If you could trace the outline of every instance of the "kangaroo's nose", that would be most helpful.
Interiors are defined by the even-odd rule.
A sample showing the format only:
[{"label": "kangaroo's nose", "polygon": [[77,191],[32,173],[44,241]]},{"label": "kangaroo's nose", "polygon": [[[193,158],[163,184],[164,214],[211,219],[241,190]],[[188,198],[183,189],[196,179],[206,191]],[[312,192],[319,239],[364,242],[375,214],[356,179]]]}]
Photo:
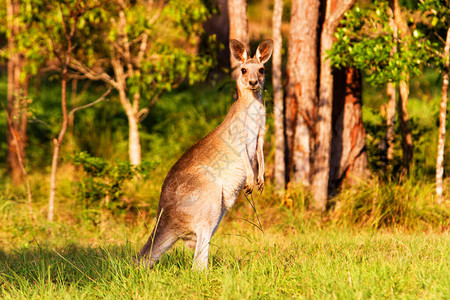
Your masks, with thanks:
[{"label": "kangaroo's nose", "polygon": [[252,86],[256,86],[258,82],[256,81],[249,81],[249,84]]}]

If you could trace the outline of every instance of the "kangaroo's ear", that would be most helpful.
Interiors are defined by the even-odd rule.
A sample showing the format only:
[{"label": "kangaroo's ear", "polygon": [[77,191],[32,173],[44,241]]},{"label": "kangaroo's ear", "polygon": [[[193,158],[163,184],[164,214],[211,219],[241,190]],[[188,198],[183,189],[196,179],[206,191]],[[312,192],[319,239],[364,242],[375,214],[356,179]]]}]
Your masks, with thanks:
[{"label": "kangaroo's ear", "polygon": [[247,52],[245,46],[240,42],[237,40],[233,39],[231,40],[230,41],[230,50],[232,55],[235,59],[241,63],[243,63],[246,61],[247,57]]},{"label": "kangaroo's ear", "polygon": [[269,39],[260,43],[260,44],[257,49],[256,53],[256,57],[258,61],[262,64],[266,63],[270,58],[272,54],[273,48],[273,41],[270,39]]}]

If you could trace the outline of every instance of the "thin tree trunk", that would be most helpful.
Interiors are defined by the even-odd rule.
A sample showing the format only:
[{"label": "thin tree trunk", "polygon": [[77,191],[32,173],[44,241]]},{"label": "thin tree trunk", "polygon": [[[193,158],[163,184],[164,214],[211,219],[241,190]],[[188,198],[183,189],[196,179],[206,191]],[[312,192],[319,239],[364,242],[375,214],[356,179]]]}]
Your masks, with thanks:
[{"label": "thin tree trunk", "polygon": [[413,159],[413,146],[411,130],[409,124],[408,108],[409,88],[409,75],[405,75],[407,79],[400,82],[400,98],[398,104],[398,110],[400,129],[402,137],[403,161],[404,166],[408,171]]},{"label": "thin tree trunk", "polygon": [[[397,102],[397,91],[395,83],[389,82],[387,85],[386,93],[388,98],[388,102],[386,108],[386,133],[385,137],[386,151],[386,160],[385,171],[392,171],[392,164],[394,157],[394,137],[395,133],[394,129],[395,121],[396,106]],[[389,18],[389,24],[392,30],[394,40],[398,40],[398,29],[397,24],[394,19],[394,6],[392,0],[390,3],[390,10],[388,10]],[[398,50],[397,44],[395,44],[390,54],[392,58]],[[398,106],[401,107],[401,105]]]},{"label": "thin tree trunk", "polygon": [[67,27],[70,23],[65,20],[62,8],[60,5],[60,10],[62,18],[62,24],[67,44],[67,47],[64,54],[64,58],[61,76],[61,106],[63,119],[62,120],[61,127],[58,138],[54,139],[54,146],[52,160],[52,166],[50,184],[49,205],[47,219],[51,222],[54,218],[54,209],[56,190],[56,176],[58,165],[59,154],[62,141],[66,132],[68,123],[67,102],[67,91],[68,69],[73,51],[72,44],[72,39],[74,35],[78,18],[74,18],[70,28]]},{"label": "thin tree trunk", "polygon": [[129,159],[131,164],[135,165],[139,165],[141,161],[141,149],[139,136],[138,123],[139,123],[138,112],[139,99],[135,97],[133,105],[130,101],[126,93],[126,80],[125,76],[123,63],[121,62],[120,58],[116,57],[116,53],[114,51],[112,54],[112,63],[117,83],[116,89],[118,90],[119,94],[119,100],[122,106],[126,113],[128,121],[129,129]]},{"label": "thin tree trunk", "polygon": [[[229,26],[230,24],[230,39],[236,39],[243,43],[247,48],[247,50],[250,54],[249,43],[248,28],[247,9],[247,5],[246,0],[228,0]],[[233,57],[230,57],[231,67],[232,73],[232,77],[235,81],[237,79],[240,71],[238,68],[239,64]]]},{"label": "thin tree trunk", "polygon": [[[404,73],[405,80],[400,81],[399,87],[400,89],[400,97],[398,103],[398,110],[400,129],[402,138],[403,160],[404,166],[408,171],[412,162],[413,156],[413,146],[411,130],[409,124],[408,110],[409,86],[409,75]],[[394,32],[394,39],[398,40],[398,36],[403,40],[407,39],[411,34],[407,23],[402,14],[399,0],[390,0],[390,6],[393,14]]]},{"label": "thin tree trunk", "polygon": [[[28,79],[21,81],[21,74],[24,62],[16,46],[16,40],[19,33],[19,25],[17,16],[19,12],[19,2],[16,0],[7,0],[7,17],[8,45],[9,55],[7,67],[8,71],[7,104],[8,114],[11,116],[12,126],[7,128],[7,138],[8,146],[7,161],[8,169],[14,184],[20,184],[23,179],[22,172],[18,158],[20,156],[25,161],[26,152],[27,136],[26,132],[28,119],[27,114],[28,100],[26,97],[28,94]],[[14,147],[14,134],[19,140],[19,147]],[[20,153],[16,153],[19,149]]]},{"label": "thin tree trunk", "polygon": [[3,106],[6,112],[7,116],[7,122],[9,130],[11,131],[13,136],[14,142],[14,146],[16,149],[16,153],[19,164],[24,177],[25,178],[27,194],[28,204],[28,208],[31,221],[32,219],[33,225],[35,225],[35,221],[33,213],[32,204],[32,200],[31,187],[28,174],[25,168],[23,158],[22,160],[21,153],[21,147],[19,138],[13,127],[11,117],[5,107]]},{"label": "thin tree trunk", "polygon": [[274,181],[276,189],[280,190],[285,188],[285,181],[286,177],[285,166],[285,149],[284,126],[284,103],[283,98],[282,75],[281,67],[282,61],[281,50],[282,52],[282,41],[281,28],[282,20],[283,0],[274,0],[273,23],[273,35],[274,47],[272,59],[272,67],[274,98],[274,116],[275,138],[274,170]]},{"label": "thin tree trunk", "polygon": [[133,112],[129,113],[127,112],[128,121],[129,125],[129,155],[130,163],[133,165],[139,165],[141,162],[141,149],[139,135],[138,125],[139,121],[137,117]]},{"label": "thin tree trunk", "polygon": [[447,33],[445,46],[443,56],[445,62],[445,66],[443,72],[443,82],[442,87],[440,108],[439,121],[439,127],[438,148],[436,164],[436,190],[438,204],[444,202],[443,193],[443,184],[444,162],[444,149],[445,145],[446,123],[446,116],[448,96],[449,76],[449,70],[450,64],[449,60],[450,50],[450,26]]},{"label": "thin tree trunk", "polygon": [[[134,75],[134,69],[131,60],[130,46],[126,29],[127,23],[125,15],[125,7],[124,2],[121,0],[119,2],[121,6],[119,13],[118,29],[121,37],[120,39],[123,46],[124,53],[125,58],[123,63],[119,56],[115,56],[114,69],[118,83],[119,82],[121,89],[119,95],[121,103],[126,112],[129,125],[129,157],[131,165],[139,165],[141,162],[141,149],[139,135],[139,130],[138,126],[139,120],[138,116],[140,99],[140,94],[136,92],[133,96],[133,100],[132,103],[126,94],[127,87],[126,82],[125,65],[130,77]],[[112,55],[118,55],[114,51]]]},{"label": "thin tree trunk", "polygon": [[334,71],[333,113],[332,111],[333,132],[331,148],[330,173],[329,184],[331,192],[334,193],[344,180],[348,185],[358,184],[368,176],[366,144],[366,136],[364,126],[362,120],[362,113],[361,109],[362,103],[361,76],[359,71],[352,68],[348,69]]},{"label": "thin tree trunk", "polygon": [[[56,174],[57,172],[59,155],[61,144],[67,129],[68,120],[67,107],[67,97],[66,93],[67,83],[67,76],[68,72],[67,67],[70,60],[71,50],[67,50],[69,51],[66,59],[66,63],[64,67],[62,72],[61,93],[61,105],[63,118],[58,138],[54,139],[54,144],[52,160],[52,166],[50,182],[49,208],[47,217],[48,221],[53,221],[54,217],[54,207],[56,191]],[[68,49],[71,49],[71,43],[69,41],[69,48]]]},{"label": "thin tree trunk", "polygon": [[288,64],[287,68],[288,78],[288,82],[286,92],[286,101],[290,103],[296,102],[295,121],[291,126],[290,141],[288,148],[289,157],[292,175],[291,181],[296,185],[301,184],[309,186],[310,182],[312,146],[314,111],[317,98],[317,32],[320,0],[310,1],[294,0],[292,6],[289,43]]},{"label": "thin tree trunk", "polygon": [[385,137],[386,143],[386,170],[392,170],[392,162],[394,158],[394,126],[395,122],[396,102],[396,91],[395,84],[391,82],[387,83],[387,88],[386,92],[388,97],[388,102],[386,108],[386,133]]},{"label": "thin tree trunk", "polygon": [[323,212],[326,208],[328,193],[328,187],[330,164],[330,156],[332,132],[331,133],[332,122],[333,80],[331,64],[329,59],[326,59],[328,50],[333,46],[333,35],[338,25],[344,14],[353,4],[355,0],[332,0],[327,1],[325,18],[321,35],[321,40],[320,53],[321,57],[320,74],[319,100],[317,113],[315,149],[314,170],[312,180],[312,191],[314,199],[312,204],[313,208]]}]

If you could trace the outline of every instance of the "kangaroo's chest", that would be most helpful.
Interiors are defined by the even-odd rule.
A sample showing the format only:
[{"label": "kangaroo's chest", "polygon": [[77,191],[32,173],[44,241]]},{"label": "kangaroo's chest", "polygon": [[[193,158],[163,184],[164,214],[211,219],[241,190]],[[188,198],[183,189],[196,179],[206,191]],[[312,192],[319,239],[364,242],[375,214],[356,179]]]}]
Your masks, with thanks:
[{"label": "kangaroo's chest", "polygon": [[256,150],[258,142],[258,137],[264,133],[266,116],[265,115],[265,107],[261,105],[255,106],[249,108],[246,112],[244,125],[245,131],[245,142],[249,157],[253,161],[256,154]]},{"label": "kangaroo's chest", "polygon": [[238,156],[247,156],[252,160],[254,159],[259,135],[264,133],[266,116],[265,115],[265,107],[261,104],[258,103],[244,108],[230,123],[226,131],[226,142]]}]

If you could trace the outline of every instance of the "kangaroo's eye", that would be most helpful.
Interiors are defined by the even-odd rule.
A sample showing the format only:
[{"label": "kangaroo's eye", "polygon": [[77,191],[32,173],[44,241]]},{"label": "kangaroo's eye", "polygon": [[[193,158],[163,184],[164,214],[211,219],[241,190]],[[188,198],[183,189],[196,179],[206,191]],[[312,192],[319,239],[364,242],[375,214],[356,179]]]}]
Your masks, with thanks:
[{"label": "kangaroo's eye", "polygon": [[247,72],[248,71],[244,68],[241,69],[242,74],[246,74]]},{"label": "kangaroo's eye", "polygon": [[260,68],[259,71],[260,74],[264,74],[264,68]]}]

